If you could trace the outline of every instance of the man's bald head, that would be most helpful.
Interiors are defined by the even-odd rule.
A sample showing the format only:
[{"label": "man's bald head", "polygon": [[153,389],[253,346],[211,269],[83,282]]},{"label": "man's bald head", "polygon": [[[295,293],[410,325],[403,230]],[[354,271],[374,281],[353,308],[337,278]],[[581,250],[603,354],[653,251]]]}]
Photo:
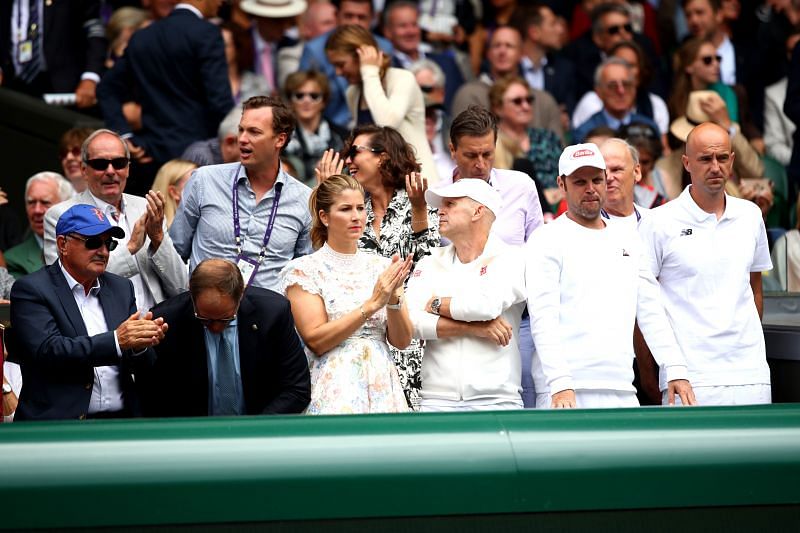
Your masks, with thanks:
[{"label": "man's bald head", "polygon": [[713,196],[724,194],[725,183],[732,174],[733,164],[735,156],[731,148],[731,141],[727,130],[713,123],[707,122],[696,126],[688,135],[685,150],[682,160],[684,167],[690,175],[694,194]]}]

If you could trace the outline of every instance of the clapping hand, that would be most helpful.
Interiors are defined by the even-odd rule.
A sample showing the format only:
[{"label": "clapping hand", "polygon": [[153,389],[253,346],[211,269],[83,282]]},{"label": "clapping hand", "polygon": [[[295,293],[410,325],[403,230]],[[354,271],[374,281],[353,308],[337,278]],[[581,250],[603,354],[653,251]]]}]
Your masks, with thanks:
[{"label": "clapping hand", "polygon": [[331,176],[339,174],[342,174],[345,159],[340,157],[339,153],[332,149],[328,149],[323,153],[322,157],[315,168],[315,173],[318,185]]},{"label": "clapping hand", "polygon": [[120,349],[138,351],[157,345],[164,337],[167,331],[168,327],[163,318],[152,320],[152,312],[147,312],[144,316],[140,316],[139,312],[135,312],[124,322],[116,329],[117,337]]},{"label": "clapping hand", "polygon": [[392,263],[378,278],[374,287],[370,302],[372,305],[373,312],[383,308],[402,286],[410,271],[412,266],[413,257],[410,253],[403,261],[398,254],[392,257]]}]

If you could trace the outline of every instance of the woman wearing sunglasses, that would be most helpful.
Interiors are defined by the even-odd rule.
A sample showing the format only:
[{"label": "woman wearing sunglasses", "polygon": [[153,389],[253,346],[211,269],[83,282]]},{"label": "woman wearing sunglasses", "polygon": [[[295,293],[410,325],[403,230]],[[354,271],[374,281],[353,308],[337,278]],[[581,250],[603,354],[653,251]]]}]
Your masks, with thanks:
[{"label": "woman wearing sunglasses", "polygon": [[297,125],[290,141],[283,151],[283,155],[294,161],[299,174],[295,176],[301,181],[313,188],[316,183],[314,168],[326,149],[342,150],[347,133],[344,129],[330,122],[322,114],[328,102],[330,93],[328,79],[321,73],[313,70],[296,72],[289,75],[284,85],[284,94],[297,119]]},{"label": "woman wearing sunglasses", "polygon": [[[327,151],[320,164],[319,173],[320,179],[342,172],[343,166],[347,166],[347,172],[359,182],[366,192],[366,224],[363,234],[359,240],[359,248],[390,258],[396,254],[403,257],[411,253],[414,263],[429,253],[431,248],[439,245],[438,216],[436,210],[428,207],[423,195],[427,187],[427,180],[420,177],[418,164],[411,147],[395,128],[366,125],[355,129],[346,144],[346,151],[343,158],[331,151]],[[418,341],[414,339],[406,350],[391,349],[410,406],[416,410],[419,406],[421,383],[420,371],[423,351]]]},{"label": "woman wearing sunglasses", "polygon": [[708,39],[698,38],[693,38],[688,40],[680,47],[675,56],[674,75],[673,85],[668,105],[672,119],[685,115],[690,92],[700,90],[711,90],[719,94],[726,106],[730,120],[739,123],[738,100],[733,88],[720,81],[720,74],[721,58],[712,42]]},{"label": "woman wearing sunglasses", "polygon": [[390,68],[390,58],[380,51],[374,38],[369,31],[359,26],[347,25],[335,29],[328,39],[325,49],[329,60],[336,70],[337,75],[343,76],[349,84],[346,95],[348,106],[355,120],[355,125],[370,124],[395,128],[414,149],[424,175],[434,184],[438,181],[435,164],[425,132],[425,106],[422,92],[413,74],[404,69]]},{"label": "woman wearing sunglasses", "polygon": [[282,291],[290,301],[296,327],[304,342],[311,365],[311,400],[306,412],[310,414],[346,414],[408,411],[406,400],[388,346],[406,347],[411,340],[412,326],[404,300],[403,283],[411,268],[412,255],[388,259],[359,249],[359,241],[368,223],[364,191],[358,181],[349,176],[333,175],[321,182],[311,193],[309,205],[312,215],[311,240],[317,252],[291,261],[280,273]]},{"label": "woman wearing sunglasses", "polygon": [[[509,76],[496,81],[488,93],[491,109],[499,118],[494,168],[519,170],[529,173],[533,170],[532,176],[539,190],[548,191],[545,195],[549,202],[558,203],[556,177],[558,173],[558,160],[562,150],[561,141],[555,133],[547,129],[529,127],[534,115],[534,96],[526,80],[518,76]],[[526,168],[520,167],[518,160],[515,167],[515,160],[524,159],[531,163]]]}]

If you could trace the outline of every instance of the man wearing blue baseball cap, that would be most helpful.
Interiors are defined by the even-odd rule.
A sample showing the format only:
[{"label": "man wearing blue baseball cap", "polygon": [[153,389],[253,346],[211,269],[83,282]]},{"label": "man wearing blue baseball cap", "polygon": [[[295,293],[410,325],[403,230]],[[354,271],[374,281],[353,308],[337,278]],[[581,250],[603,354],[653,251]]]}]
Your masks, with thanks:
[{"label": "man wearing blue baseball cap", "polygon": [[110,252],[116,248],[118,239],[124,237],[124,230],[111,224],[100,209],[91,205],[79,204],[71,207],[60,216],[56,226],[58,261],[17,281],[11,291],[11,331],[8,344],[10,357],[22,366],[23,387],[14,420],[109,418],[133,416],[138,410],[132,373],[134,369],[151,362],[154,354],[150,348],[162,340],[168,326],[161,319],[153,321],[151,312],[141,316],[137,313],[133,286],[128,279],[105,272]]}]

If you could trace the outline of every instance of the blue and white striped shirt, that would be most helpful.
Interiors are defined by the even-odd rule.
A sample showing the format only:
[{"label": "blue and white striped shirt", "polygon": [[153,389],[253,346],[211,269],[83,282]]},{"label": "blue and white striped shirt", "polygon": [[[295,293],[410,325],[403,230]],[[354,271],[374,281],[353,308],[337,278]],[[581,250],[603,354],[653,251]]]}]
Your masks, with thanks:
[{"label": "blue and white striped shirt", "polygon": [[[242,246],[242,253],[250,259],[257,260],[262,244],[273,203],[275,187],[266,193],[258,203],[244,168],[239,162],[197,168],[185,188],[180,205],[170,228],[170,234],[177,252],[184,260],[190,259],[191,271],[205,258],[223,258],[237,263],[237,248],[235,243],[232,201],[233,182],[237,179]],[[276,179],[283,184],[272,234],[267,249],[268,253],[255,275],[252,285],[273,290],[279,290],[278,274],[289,260],[312,253],[310,238],[311,217],[308,207],[310,189],[286,173],[281,168]]]}]

